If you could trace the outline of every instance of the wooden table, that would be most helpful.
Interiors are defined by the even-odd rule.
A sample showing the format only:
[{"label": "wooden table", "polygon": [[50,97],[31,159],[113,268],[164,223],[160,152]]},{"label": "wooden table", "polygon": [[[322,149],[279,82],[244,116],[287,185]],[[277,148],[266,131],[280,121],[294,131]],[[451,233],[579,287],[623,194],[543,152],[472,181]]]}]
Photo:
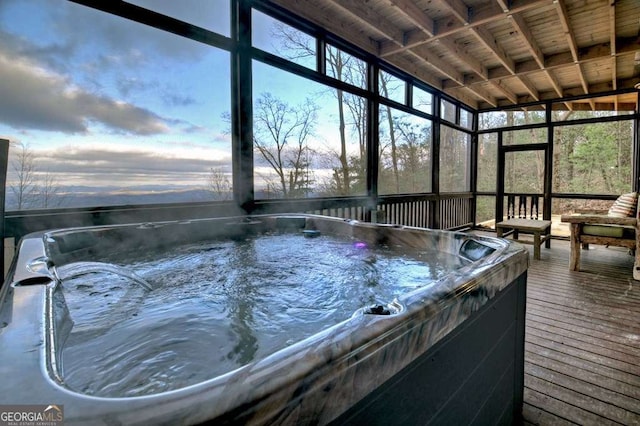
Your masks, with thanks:
[{"label": "wooden table", "polygon": [[[534,247],[534,259],[540,259],[540,247],[543,242],[546,242],[546,248],[550,248],[550,233],[551,221],[547,220],[517,219],[509,219],[496,224],[497,237],[505,237],[512,235],[513,240],[525,244],[532,244]],[[533,234],[533,241],[529,240],[518,240],[519,232],[530,234]]]}]

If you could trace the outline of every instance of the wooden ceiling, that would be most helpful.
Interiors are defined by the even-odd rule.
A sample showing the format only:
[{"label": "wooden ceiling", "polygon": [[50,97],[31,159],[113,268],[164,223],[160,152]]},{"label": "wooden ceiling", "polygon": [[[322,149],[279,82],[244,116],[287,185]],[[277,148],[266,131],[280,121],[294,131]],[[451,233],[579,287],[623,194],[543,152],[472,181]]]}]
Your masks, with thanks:
[{"label": "wooden ceiling", "polygon": [[577,110],[598,110],[602,109],[635,110],[638,96],[632,87],[640,81],[640,0],[270,0],[275,3],[312,22],[476,109],[505,108],[518,104],[596,94],[608,94],[597,99],[564,102],[553,108]]}]

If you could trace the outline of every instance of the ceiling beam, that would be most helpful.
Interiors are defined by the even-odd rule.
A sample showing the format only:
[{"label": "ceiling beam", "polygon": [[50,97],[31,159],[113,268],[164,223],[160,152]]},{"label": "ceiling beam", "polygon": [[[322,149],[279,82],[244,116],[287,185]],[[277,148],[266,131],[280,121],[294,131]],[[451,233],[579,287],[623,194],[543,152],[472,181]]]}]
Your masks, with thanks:
[{"label": "ceiling beam", "polygon": [[[551,72],[545,70],[545,65],[544,55],[525,21],[523,17],[518,14],[510,14],[509,17],[512,25],[520,37],[521,42],[526,46],[534,60],[537,64],[539,68],[546,71],[544,72],[550,80],[554,88],[561,91],[558,81],[552,76]],[[508,4],[502,0],[498,0],[498,3],[508,12]],[[535,96],[528,86],[527,88],[535,99],[537,96],[537,91]],[[523,79],[518,74],[518,78]]]},{"label": "ceiling beam", "polygon": [[509,11],[509,7],[508,0],[496,0],[499,5],[502,9],[504,13],[508,13]]},{"label": "ceiling beam", "polygon": [[[482,80],[486,82],[495,89],[504,94],[504,96],[513,102],[517,102],[517,96],[500,81],[488,81],[488,71],[484,66],[456,43],[447,39],[440,39],[439,42],[450,51],[449,52],[455,55],[461,60]],[[487,102],[492,103],[492,101],[488,100],[483,91],[476,86],[469,86],[468,89],[475,92]],[[455,81],[462,86],[466,86],[467,79],[465,78],[461,81]],[[496,98],[491,97],[494,103]]]},{"label": "ceiling beam", "polygon": [[382,36],[399,46],[402,46],[404,42],[404,32],[386,18],[382,16],[371,8],[367,6],[366,2],[358,0],[334,0],[334,4],[339,7],[345,12],[351,16],[351,18],[365,25]]},{"label": "ceiling beam", "polygon": [[473,94],[476,99],[476,109],[478,103],[477,99],[478,97],[487,104],[488,104],[494,107],[498,106],[498,102],[497,98],[490,93],[491,92],[480,87],[476,87],[472,90],[466,86],[456,86],[452,87],[443,88],[444,92],[454,97],[454,98],[458,98],[464,94],[465,95],[469,93]]},{"label": "ceiling beam", "polygon": [[577,62],[579,59],[577,44],[572,30],[571,29],[569,20],[568,13],[564,0],[558,0],[554,2],[560,22],[572,55],[573,61]]},{"label": "ceiling beam", "polygon": [[274,3],[288,10],[293,13],[306,18],[336,35],[346,40],[348,40],[356,46],[370,54],[377,55],[380,49],[380,44],[365,33],[354,28],[352,22],[344,19],[338,15],[330,13],[320,13],[309,16],[309,6],[307,0],[270,0]]},{"label": "ceiling beam", "polygon": [[[539,93],[531,93],[536,90],[527,86],[527,75],[541,72],[537,62],[532,59],[516,63],[516,71],[522,83],[527,87],[532,99],[527,99],[526,102],[546,99]],[[609,43],[603,43],[584,47],[580,49],[580,56],[581,60],[578,63],[582,66],[588,63],[605,59],[610,57],[610,52]],[[545,57],[546,71],[552,71],[575,66],[570,50]],[[617,38],[618,56],[625,55],[633,55],[638,47],[637,39],[635,37],[626,39]],[[489,81],[496,80],[513,76],[504,67],[500,66],[499,67],[488,69],[489,75]],[[471,86],[485,82],[484,80],[474,75],[467,75],[465,78],[465,85]],[[441,83],[443,88],[455,87],[459,84],[445,80]],[[618,79],[617,84],[618,89],[633,87],[633,84],[622,85]],[[605,91],[614,90],[613,86],[609,83],[611,87],[605,88],[601,88],[596,91]],[[594,84],[587,87],[594,93]],[[558,89],[554,87],[554,90],[557,95]],[[580,89],[585,90],[581,84]],[[631,82],[632,78],[627,80]]]},{"label": "ceiling beam", "polygon": [[486,81],[488,80],[488,71],[486,67],[481,64],[481,62],[474,57],[461,45],[447,38],[442,38],[437,42],[450,53],[454,55],[467,65],[470,69],[482,79]]},{"label": "ceiling beam", "polygon": [[[580,48],[580,56],[579,63],[584,64],[594,61],[602,60],[610,57],[610,50],[609,43],[603,43]],[[550,55],[545,56],[545,69],[551,70],[570,66],[574,64],[571,52],[566,51]],[[540,71],[538,63],[532,59],[516,63],[516,73],[521,74],[526,74]],[[634,43],[627,44],[627,39],[622,43],[620,38],[617,39],[618,51],[617,56],[634,54],[638,47],[637,43],[634,38]],[[512,74],[506,70],[501,66],[493,68],[489,68],[489,79],[501,78]]]},{"label": "ceiling beam", "polygon": [[417,59],[435,69],[460,85],[464,85],[464,77],[463,73],[457,70],[451,65],[440,58],[440,57],[425,46],[421,46],[404,53],[407,53],[417,58]]},{"label": "ceiling beam", "polygon": [[[609,81],[601,83],[589,85],[589,92],[594,94],[601,93],[611,93],[611,84]],[[567,88],[564,89],[564,95],[567,97],[580,96],[584,96],[583,89],[580,85],[575,87]],[[634,84],[637,80],[630,78],[628,79],[623,79],[619,80],[619,84],[620,90],[627,89],[632,89]],[[553,90],[551,91],[540,92],[540,100],[558,99],[557,92]],[[519,100],[520,103],[532,102],[534,100],[527,97],[521,97]]]},{"label": "ceiling beam", "polygon": [[404,71],[408,74],[426,83],[439,90],[444,90],[442,83],[442,79],[436,77],[436,76],[431,70],[424,67],[422,63],[415,60],[415,58],[410,55],[404,54],[395,55],[391,58],[386,59],[389,63],[396,66]]},{"label": "ceiling beam", "polygon": [[[429,37],[432,37],[435,33],[435,26],[434,21],[421,10],[413,0],[391,0],[390,2],[392,6],[396,7],[422,31]],[[355,0],[363,4],[367,3],[360,0]]]},{"label": "ceiling beam", "polygon": [[[616,32],[616,0],[609,0],[609,34],[611,49],[611,61],[612,73],[611,75],[613,87],[615,91],[617,88],[617,60],[616,53],[617,55]],[[616,100],[617,103],[617,97]]]},{"label": "ceiling beam", "polygon": [[542,51],[539,47],[532,34],[528,26],[524,20],[520,15],[516,14],[510,15],[512,25],[520,35],[520,38],[538,64],[541,70],[545,68],[544,59],[544,55]]},{"label": "ceiling beam", "polygon": [[[419,29],[411,30],[405,33],[405,42],[403,46],[398,46],[394,43],[382,41],[380,48],[380,55],[384,57],[402,50],[406,50],[426,43],[433,42],[442,37],[450,36],[466,30],[490,23],[504,18],[505,14],[501,8],[495,3],[490,4],[477,8],[468,8],[468,17],[462,21],[454,12],[451,17],[446,18],[434,21],[434,34],[430,35]],[[514,1],[509,13],[518,13],[533,9],[538,9],[544,7],[551,6],[554,0],[521,0],[519,1]],[[448,0],[442,4],[448,5]],[[460,5],[455,8],[460,9]]]},{"label": "ceiling beam", "polygon": [[[460,46],[450,39],[441,37],[438,42],[448,53],[458,57],[461,61],[484,81],[488,81],[488,71],[481,63]],[[460,85],[465,86],[464,76],[437,56],[433,55],[426,46],[421,45],[407,51],[426,61],[437,70],[444,73],[452,80]],[[471,31],[480,31],[478,37],[486,39],[486,43],[501,61],[510,65],[513,69],[514,63],[498,45],[492,37],[479,28],[475,28]],[[468,8],[459,0],[453,0],[445,4],[455,17],[465,24],[468,18]],[[517,95],[510,90],[502,81],[490,82],[488,84],[512,102],[517,103]],[[467,87],[470,90],[490,104],[496,104],[495,98],[476,85]],[[412,13],[416,16],[422,14],[421,10],[416,10],[406,6],[406,0],[392,0],[393,4],[401,9],[404,14]]]},{"label": "ceiling beam", "polygon": [[564,96],[563,94],[563,90],[561,86],[556,77],[552,74],[550,70],[544,70],[544,72],[551,83],[552,86],[558,96],[558,97],[562,98]]},{"label": "ceiling beam", "polygon": [[[374,1],[352,0],[271,0],[294,13],[306,18],[374,55],[441,90],[450,90],[468,99],[474,94],[479,104],[494,104],[497,99],[498,106],[522,102],[522,99],[539,100],[549,99],[550,93],[559,98],[594,92],[596,86],[611,90],[627,90],[626,78],[616,74],[628,72],[628,63],[639,49],[638,37],[620,29],[624,37],[616,36],[616,20],[626,19],[624,28],[628,28],[630,17],[615,16],[620,14],[619,0],[597,0],[597,14],[607,16],[609,24],[607,38],[591,46],[578,47],[576,39],[581,33],[574,33],[573,24],[585,25],[590,17],[574,16],[575,9],[566,10],[569,0],[442,0],[436,4],[444,18],[436,19],[415,0],[388,0]],[[543,16],[548,25],[554,25],[557,35],[553,40],[566,50],[546,56],[527,23],[538,22]],[[518,35],[517,44],[528,51],[524,60],[514,61],[515,56],[496,40],[493,22],[501,27],[507,18]],[[585,72],[606,58],[612,70],[601,83],[595,84],[587,80],[592,74]],[[473,50],[458,39],[469,41],[472,34],[474,39],[469,44],[480,47]],[[569,66],[573,81],[563,79],[561,83],[557,76],[568,76]],[[480,57],[484,54],[485,48],[492,52],[492,58]],[[540,88],[535,86],[543,76],[545,81]]]},{"label": "ceiling beam", "polygon": [[[360,0],[334,0],[334,3],[355,19],[380,33],[390,41],[400,47],[404,44],[404,36],[392,22],[375,11]],[[411,55],[421,63],[435,69],[439,73],[461,85],[464,85],[464,74],[434,53],[425,45],[420,45],[412,49],[406,50],[405,53]],[[423,31],[427,34],[433,35],[433,21],[423,11],[418,8],[413,0],[392,0],[391,3]],[[466,54],[458,47],[444,40],[443,45],[447,49],[454,49],[450,53],[462,56],[464,61],[471,60],[471,64],[486,81],[489,72],[477,62],[473,62],[471,56]],[[485,94],[477,93],[479,97],[485,99]],[[392,64],[393,58],[386,58]],[[469,89],[473,91],[474,87]]]},{"label": "ceiling beam", "polygon": [[[441,38],[439,43],[449,43],[448,49],[455,54],[466,64],[483,80],[489,82],[489,85],[500,92],[513,103],[517,103],[517,96],[502,80],[494,81],[488,81],[488,73],[485,67],[477,60],[469,54],[462,54],[461,50],[455,48],[455,43],[449,39]],[[485,43],[504,65],[515,67],[515,65],[499,47],[493,38],[487,33],[478,32],[479,27],[472,29],[481,40],[488,39]],[[443,4],[454,16],[464,24],[468,24],[468,8],[459,0],[443,2]],[[509,12],[507,5],[501,0],[497,1],[505,13]],[[531,34],[522,20],[522,27],[527,30],[525,34]],[[543,57],[541,50],[539,54],[542,59]],[[510,17],[515,15],[509,15]]]},{"label": "ceiling beam", "polygon": [[616,0],[609,0],[609,31],[611,50],[611,55],[614,56],[616,55]]},{"label": "ceiling beam", "polygon": [[472,89],[465,86],[461,86],[460,89],[468,91],[472,93],[477,96],[478,96],[490,105],[494,107],[498,106],[498,102],[496,98],[492,94],[485,90],[481,88],[476,88]]},{"label": "ceiling beam", "polygon": [[461,0],[447,0],[443,3],[458,21],[462,23],[463,26],[468,26],[470,22],[470,8]]},{"label": "ceiling beam", "polygon": [[457,88],[452,90],[444,90],[444,92],[453,97],[459,100],[468,106],[472,108],[477,110],[479,106],[477,95],[474,92],[474,96],[472,97],[468,95],[469,91],[462,87]]},{"label": "ceiling beam", "polygon": [[514,104],[518,102],[518,99],[516,94],[507,87],[505,83],[501,80],[497,81],[490,81],[489,84],[493,86],[495,88],[503,93],[507,99],[514,103]]},{"label": "ceiling beam", "polygon": [[531,97],[537,101],[540,100],[539,93],[537,89],[535,87],[529,80],[526,76],[520,76],[520,81],[525,87],[531,96]]},{"label": "ceiling beam", "polygon": [[[585,94],[588,93],[588,83],[580,65],[577,43],[575,39],[575,36],[571,28],[567,8],[564,0],[558,0],[554,2],[557,14],[564,32],[566,40],[570,50],[573,61],[576,65],[576,71],[581,82],[582,86],[585,91]],[[558,83],[553,77],[550,70],[549,73],[549,77],[557,93],[559,89],[554,85]],[[572,109],[571,105],[567,105],[568,109]],[[592,108],[596,108],[594,104]]]},{"label": "ceiling beam", "polygon": [[587,80],[584,77],[584,75],[581,68],[581,64],[576,62],[575,67],[576,71],[585,94],[586,94],[590,93],[588,91],[589,89]]},{"label": "ceiling beam", "polygon": [[482,27],[478,27],[476,28],[472,28],[471,30],[480,42],[488,49],[494,53],[494,54],[502,64],[511,74],[515,74],[515,63],[497,43],[489,31]]}]

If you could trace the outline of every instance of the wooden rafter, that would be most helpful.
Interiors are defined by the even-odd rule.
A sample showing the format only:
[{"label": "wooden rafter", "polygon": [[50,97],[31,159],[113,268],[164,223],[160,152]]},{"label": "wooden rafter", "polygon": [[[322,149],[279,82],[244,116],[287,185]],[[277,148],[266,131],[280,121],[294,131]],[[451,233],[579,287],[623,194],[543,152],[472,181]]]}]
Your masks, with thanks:
[{"label": "wooden rafter", "polygon": [[[443,61],[436,55],[432,54],[426,46],[417,46],[407,51],[425,61],[435,68],[460,85],[464,86],[493,106],[497,105],[495,98],[478,87],[465,85],[464,75]],[[488,81],[488,71],[479,61],[450,39],[444,38],[439,38],[439,43],[448,53],[457,57],[462,61],[477,75],[484,81]],[[415,24],[420,21],[419,27],[425,27],[429,29],[433,27],[424,13],[410,0],[392,0],[392,4],[398,8],[401,12]],[[468,14],[468,8],[459,0],[455,0],[446,4],[459,20],[467,22]],[[514,67],[514,64],[489,36],[481,33],[478,37],[485,37],[500,59]],[[502,93],[512,102],[517,103],[517,95],[499,82],[489,82],[492,87]],[[471,31],[479,31],[477,27]],[[429,34],[433,37],[433,31]],[[430,31],[425,31],[428,35]]]},{"label": "wooden rafter", "polygon": [[[485,90],[476,87],[472,92],[480,95],[483,100],[494,107],[498,105],[498,102],[496,98]],[[471,89],[467,86],[463,86],[463,88],[469,91],[471,91]]]},{"label": "wooden rafter", "polygon": [[[589,86],[586,82],[582,68],[579,63],[580,59],[578,56],[578,44],[569,24],[569,15],[564,0],[558,0],[554,2],[556,7],[556,11],[560,20],[560,24],[565,35],[573,61],[577,65],[576,68],[585,93],[589,93]],[[548,71],[548,75],[552,85],[556,89],[556,93],[561,97],[562,89],[558,90],[557,81],[551,73],[553,71]],[[571,105],[567,105],[567,108],[571,110]]]},{"label": "wooden rafter", "polygon": [[[439,39],[439,42],[448,52],[457,57],[462,61],[483,81],[487,82],[495,89],[504,94],[504,96],[513,102],[517,102],[517,96],[510,90],[501,83],[488,80],[488,70],[474,57],[465,49],[455,42],[446,38]],[[496,107],[497,105],[495,97],[488,95],[481,89],[476,86],[470,89],[471,86],[466,84],[468,79],[464,79],[460,86],[467,86],[468,89],[474,91],[486,101]]]},{"label": "wooden rafter", "polygon": [[550,70],[546,69],[545,68],[544,73],[548,76],[546,77],[550,80],[553,87],[557,95],[557,96],[563,98],[564,94],[562,87],[555,76],[552,74]]},{"label": "wooden rafter", "polygon": [[[578,48],[574,33],[571,29],[569,21],[568,12],[564,0],[557,0],[555,3],[557,13],[574,62],[576,65],[576,71],[583,87],[585,94],[589,93],[589,87],[579,62]],[[552,78],[551,70],[548,75]],[[552,84],[554,84],[554,80],[552,79]],[[594,108],[595,104],[591,107]]]},{"label": "wooden rafter", "polygon": [[435,34],[435,22],[430,18],[418,7],[414,1],[410,0],[392,0],[391,4],[396,7],[416,25],[426,36],[431,37]]},{"label": "wooden rafter", "polygon": [[463,73],[457,70],[452,66],[437,55],[424,46],[418,47],[407,52],[413,55],[416,59],[421,61],[445,75],[452,80],[463,86],[464,84],[464,78]]},{"label": "wooden rafter", "polygon": [[486,67],[482,65],[480,61],[473,56],[463,47],[458,43],[448,38],[443,38],[439,40],[439,44],[449,52],[454,55],[462,61],[478,76],[486,82],[488,79],[488,71]]},{"label": "wooden rafter", "polygon": [[[562,93],[562,89],[559,83],[550,70],[546,70],[544,55],[541,49],[540,49],[523,17],[517,14],[511,14],[509,16],[513,27],[520,36],[520,40],[527,48],[531,54],[534,60],[550,81],[557,93]],[[502,0],[498,0],[501,5],[507,10],[507,5]]]},{"label": "wooden rafter", "polygon": [[615,91],[617,88],[617,69],[616,30],[616,0],[609,0],[609,35],[611,48],[612,82],[612,86]]},{"label": "wooden rafter", "polygon": [[509,71],[510,74],[515,74],[515,62],[507,54],[497,43],[495,39],[488,30],[482,27],[476,27],[471,29],[472,32],[482,44],[494,54],[505,68]]},{"label": "wooden rafter", "polygon": [[446,6],[455,18],[464,25],[466,26],[470,24],[470,8],[461,0],[447,0],[442,3]]},{"label": "wooden rafter", "polygon": [[527,91],[534,100],[539,101],[540,97],[539,92],[526,76],[521,75],[520,78],[520,82],[523,84]]},{"label": "wooden rafter", "polygon": [[[504,13],[497,4],[491,3],[482,7],[468,11],[468,17],[465,21],[457,19],[453,23],[446,19],[434,21],[434,34],[430,35],[419,29],[408,31],[405,35],[405,44],[400,47],[392,43],[382,41],[380,48],[380,56],[384,57],[402,50],[406,50],[422,44],[433,42],[440,38],[454,35],[463,31],[497,21],[504,18]],[[511,9],[512,13],[517,13],[545,6],[552,4],[553,0],[519,0]],[[390,0],[394,4],[398,2],[395,0]],[[448,0],[443,5],[449,4]]]},{"label": "wooden rafter", "polygon": [[[531,33],[523,18],[516,14],[512,13],[510,4],[503,0],[496,0],[503,13],[507,14],[512,20],[513,25],[521,36],[521,38],[528,48],[541,69],[544,69],[544,56],[540,48],[537,46]],[[515,65],[511,59],[507,57],[506,53],[500,49],[495,41],[488,32],[474,27],[472,30],[479,39],[489,50],[493,52],[503,65],[511,74],[515,74]],[[468,10],[460,0],[446,1],[442,4],[459,20],[464,24],[468,24]],[[504,94],[512,103],[517,103],[517,96],[501,82],[496,82],[492,80],[488,80],[488,75],[483,72],[479,73],[477,67],[471,67],[482,80],[489,81],[493,86]],[[539,95],[537,90],[527,81],[523,78],[518,77],[531,96],[535,99],[539,101]],[[457,55],[468,64],[472,64],[473,62]],[[554,80],[554,88],[559,84]]]},{"label": "wooden rafter", "polygon": [[508,99],[513,103],[517,103],[518,101],[517,95],[512,91],[508,88],[508,86],[501,81],[491,81],[490,84],[494,87],[502,92],[506,97]]},{"label": "wooden rafter", "polygon": [[[366,25],[373,28],[391,42],[400,47],[404,45],[404,34],[400,33],[395,25],[366,6],[366,3],[359,0],[335,0],[335,4],[343,9],[344,13],[350,14],[353,18]],[[442,59],[426,46],[420,45],[405,51],[422,64],[432,68],[461,85],[465,84],[463,73]],[[393,4],[416,25],[427,34],[433,35],[433,21],[419,9],[412,0],[393,0]],[[476,95],[489,103],[495,102],[492,97],[488,97],[481,91],[477,91]],[[484,74],[486,80],[487,70],[479,71]],[[386,59],[393,63],[393,58]],[[469,89],[475,92],[475,87]]]},{"label": "wooden rafter", "polygon": [[[317,14],[313,16],[313,21],[334,34],[348,40],[361,49],[372,54],[377,54],[380,48],[380,44],[376,41],[364,33],[360,33],[356,32],[350,22],[340,16],[325,13],[323,14]],[[307,0],[273,0],[273,2],[285,8],[291,12],[300,16],[308,17],[309,9]]]},{"label": "wooden rafter", "polygon": [[359,0],[334,0],[334,3],[338,6],[353,19],[365,25],[371,30],[376,32],[391,42],[399,46],[404,45],[404,32],[392,23],[386,18],[382,16],[366,5],[366,3]]},{"label": "wooden rafter", "polygon": [[545,69],[544,55],[535,40],[529,28],[523,18],[517,14],[511,14],[510,16],[512,24],[520,36],[520,39],[527,48],[541,69]]},{"label": "wooden rafter", "polygon": [[[623,109],[635,101],[625,94],[637,81],[638,72],[629,67],[640,47],[640,38],[629,30],[640,18],[640,6],[635,6],[635,0],[429,0],[268,0],[317,24],[368,52],[470,105],[501,106],[616,90],[622,92],[619,105]],[[502,41],[507,31],[519,35],[517,40]],[[478,52],[492,52],[489,61]],[[601,108],[603,104],[591,102],[591,108]],[[582,102],[577,108],[587,108],[589,103]],[[504,25],[508,21],[513,30]]]},{"label": "wooden rafter", "polygon": [[562,27],[574,62],[578,62],[579,60],[577,44],[572,30],[571,29],[569,21],[568,12],[564,0],[558,0],[554,2],[560,23]]},{"label": "wooden rafter", "polygon": [[[517,95],[511,90],[501,81],[489,81],[487,69],[476,59],[471,55],[461,49],[458,49],[454,42],[446,38],[442,38],[439,42],[448,47],[448,50],[454,54],[472,69],[478,76],[482,80],[489,83],[492,87],[500,92],[513,103],[517,103]],[[499,47],[493,38],[486,32],[484,32],[478,27],[470,29],[496,56],[508,70],[515,70],[515,64]],[[454,16],[464,24],[468,24],[468,7],[459,0],[443,2],[443,4]]]}]

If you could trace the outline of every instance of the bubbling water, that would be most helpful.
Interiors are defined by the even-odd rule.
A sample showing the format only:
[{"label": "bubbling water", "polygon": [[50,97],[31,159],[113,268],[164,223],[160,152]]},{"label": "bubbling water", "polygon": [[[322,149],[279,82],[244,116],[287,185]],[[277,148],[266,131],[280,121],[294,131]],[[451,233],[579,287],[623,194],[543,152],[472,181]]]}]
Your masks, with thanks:
[{"label": "bubbling water", "polygon": [[63,351],[63,377],[68,386],[83,393],[108,397],[137,396],[176,389],[221,375],[264,357],[351,317],[357,309],[377,303],[386,304],[401,294],[429,285],[447,273],[462,266],[467,262],[459,257],[432,251],[400,251],[382,247],[372,247],[350,240],[324,235],[311,239],[295,234],[266,234],[241,241],[213,241],[176,247],[170,252],[150,253],[123,266],[154,286],[154,290],[150,292],[140,286],[127,286],[122,276],[97,271],[91,274],[79,274],[63,281],[63,289],[74,325]]},{"label": "bubbling water", "polygon": [[113,264],[102,262],[93,262],[86,261],[82,262],[76,262],[56,267],[54,269],[56,277],[59,281],[64,281],[75,277],[92,273],[110,273],[119,275],[130,280],[148,290],[152,290],[152,286],[146,280],[139,276],[133,271],[127,269]]}]

